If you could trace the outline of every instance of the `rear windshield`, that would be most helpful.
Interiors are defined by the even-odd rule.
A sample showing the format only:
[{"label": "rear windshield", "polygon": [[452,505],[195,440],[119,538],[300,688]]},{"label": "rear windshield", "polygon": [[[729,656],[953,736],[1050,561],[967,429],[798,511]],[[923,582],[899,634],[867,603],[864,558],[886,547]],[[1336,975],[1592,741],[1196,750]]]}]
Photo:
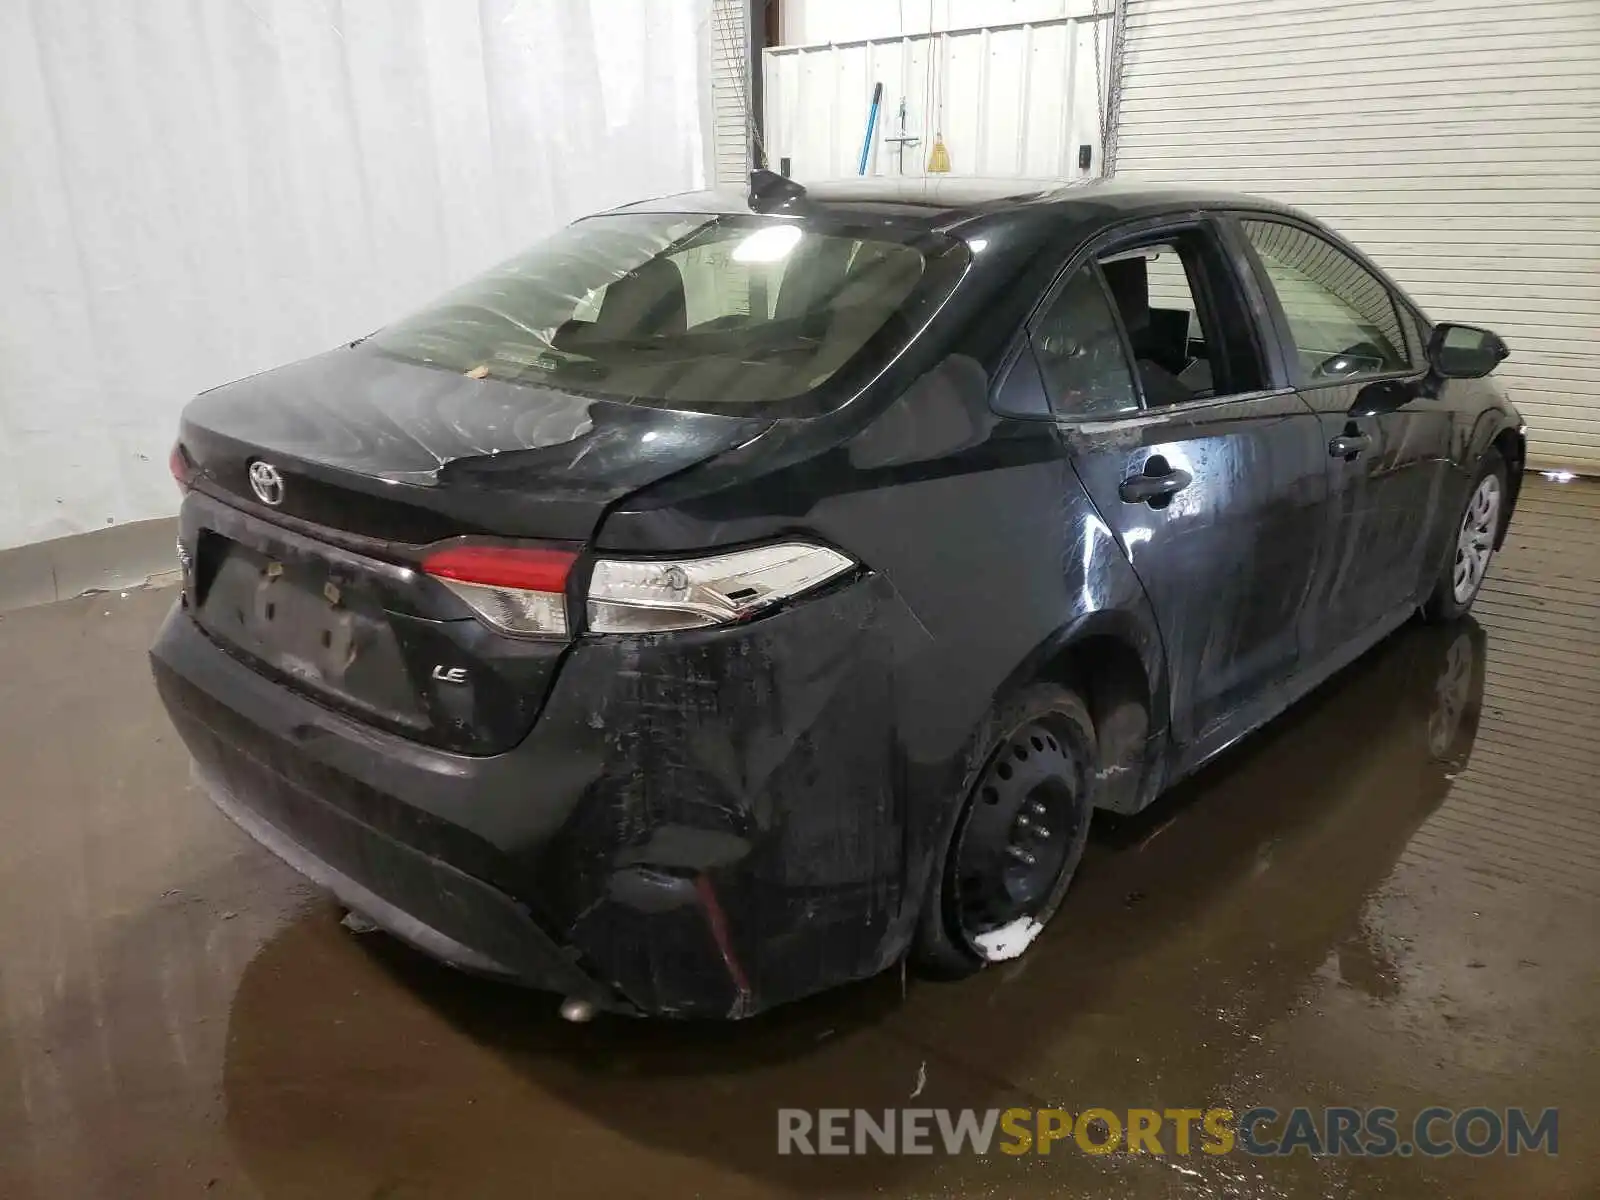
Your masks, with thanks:
[{"label": "rear windshield", "polygon": [[430,307],[375,333],[368,343],[388,355],[477,377],[560,386],[581,392],[696,408],[749,405],[795,397],[821,387],[873,342],[872,359],[892,356],[914,332],[912,320],[950,274],[953,245],[895,240],[895,231],[867,236],[817,229],[794,219],[673,214],[621,214],[585,219],[451,292]]}]

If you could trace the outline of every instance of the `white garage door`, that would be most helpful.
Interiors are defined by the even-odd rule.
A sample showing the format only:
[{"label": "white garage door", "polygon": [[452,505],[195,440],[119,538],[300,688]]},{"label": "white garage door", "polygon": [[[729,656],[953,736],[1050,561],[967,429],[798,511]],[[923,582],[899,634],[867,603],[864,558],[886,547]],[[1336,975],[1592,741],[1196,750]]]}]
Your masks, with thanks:
[{"label": "white garage door", "polygon": [[1121,177],[1226,187],[1280,198],[1322,217],[1380,262],[1434,317],[1491,326],[1508,339],[1514,355],[1500,370],[1529,423],[1535,460],[1600,470],[1600,0],[1174,0],[1126,0],[1125,54],[1115,165]]},{"label": "white garage door", "polygon": [[713,0],[707,28],[710,37],[712,144],[713,169],[711,183],[718,185],[739,185],[747,183],[750,167],[749,129],[751,100],[749,82],[750,59],[747,0]]}]

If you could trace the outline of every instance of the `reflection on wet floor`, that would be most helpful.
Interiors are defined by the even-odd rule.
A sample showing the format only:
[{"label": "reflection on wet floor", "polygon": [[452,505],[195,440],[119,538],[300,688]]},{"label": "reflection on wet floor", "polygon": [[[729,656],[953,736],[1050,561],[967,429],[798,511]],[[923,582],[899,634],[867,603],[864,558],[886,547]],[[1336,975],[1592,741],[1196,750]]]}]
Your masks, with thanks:
[{"label": "reflection on wet floor", "polygon": [[[953,986],[886,977],[737,1026],[558,1021],[553,1000],[458,976],[384,940],[346,934],[330,904],[228,826],[187,784],[186,765],[146,679],[142,651],[169,596],[96,597],[0,618],[0,905],[0,1196],[89,1197],[208,1195],[280,1197],[921,1195],[1592,1196],[1600,1192],[1600,1162],[1587,1135],[1598,1100],[1590,1069],[1600,1003],[1592,931],[1600,911],[1600,709],[1599,487],[1532,485],[1473,625],[1408,628],[1291,714],[1135,820],[1102,821],[1067,905],[1029,958]],[[776,1155],[776,1108],[907,1106],[925,1106],[1111,1108],[1353,1104],[1562,1107],[1561,1156],[1378,1160],[1087,1157],[1063,1143],[1050,1157],[800,1159]]]}]

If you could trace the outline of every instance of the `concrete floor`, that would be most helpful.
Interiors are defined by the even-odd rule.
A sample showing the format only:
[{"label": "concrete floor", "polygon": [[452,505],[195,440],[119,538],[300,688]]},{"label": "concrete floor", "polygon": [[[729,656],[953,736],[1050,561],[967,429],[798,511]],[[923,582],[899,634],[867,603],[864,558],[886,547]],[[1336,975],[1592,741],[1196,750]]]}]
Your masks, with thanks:
[{"label": "concrete floor", "polygon": [[[880,1195],[1593,1197],[1600,1194],[1595,1059],[1600,993],[1594,930],[1600,926],[1600,486],[1533,484],[1476,612],[1483,632],[1408,630],[1139,820],[1100,826],[1066,908],[1026,961],[953,986],[882,979],[737,1027],[558,1022],[546,998],[456,976],[382,939],[346,934],[328,901],[237,832],[189,786],[185,757],[156,703],[142,653],[172,594],[112,593],[0,617],[0,1197],[460,1197]],[[1167,1107],[1224,1104],[1561,1107],[1560,1157],[1351,1160],[1115,1157],[794,1159],[775,1155],[776,1107],[906,1105],[925,1068],[925,1106]]]}]

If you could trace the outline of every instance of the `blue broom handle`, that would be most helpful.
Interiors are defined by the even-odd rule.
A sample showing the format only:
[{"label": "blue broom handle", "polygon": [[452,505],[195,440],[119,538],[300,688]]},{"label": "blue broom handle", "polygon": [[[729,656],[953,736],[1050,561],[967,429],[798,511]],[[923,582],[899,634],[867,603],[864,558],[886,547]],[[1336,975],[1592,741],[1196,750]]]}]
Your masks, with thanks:
[{"label": "blue broom handle", "polygon": [[869,119],[860,157],[858,175],[865,176],[875,125],[884,86],[879,82],[875,86],[869,114]]}]

